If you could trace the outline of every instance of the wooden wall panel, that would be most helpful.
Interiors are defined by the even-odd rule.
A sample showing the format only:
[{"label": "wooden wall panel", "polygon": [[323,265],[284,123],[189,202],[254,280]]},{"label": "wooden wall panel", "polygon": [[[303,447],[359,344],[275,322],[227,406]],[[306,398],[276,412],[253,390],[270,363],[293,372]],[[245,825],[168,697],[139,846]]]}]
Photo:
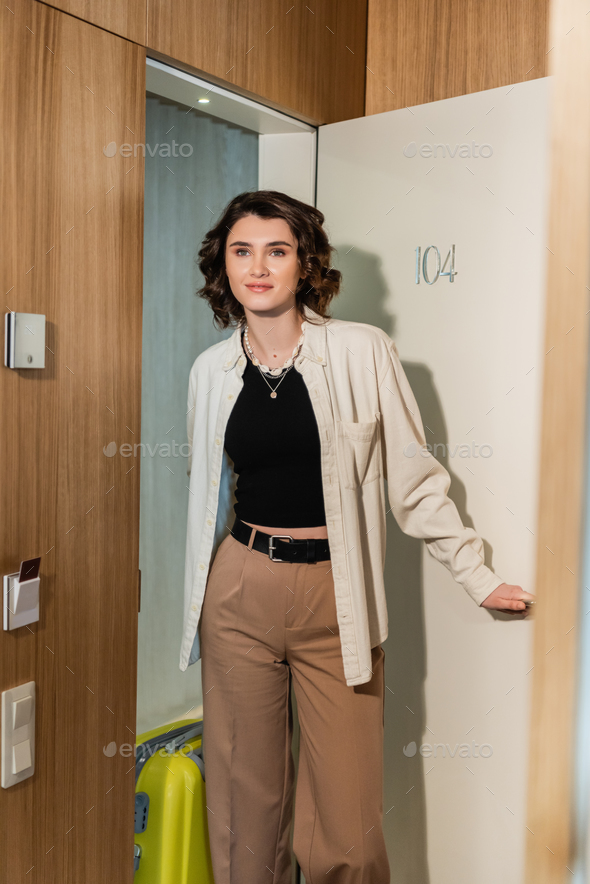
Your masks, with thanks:
[{"label": "wooden wall panel", "polygon": [[413,0],[369,0],[367,47],[366,114],[373,114],[489,89],[546,75],[547,31],[547,0]]},{"label": "wooden wall panel", "polygon": [[579,0],[551,0],[549,74],[553,76],[551,123],[551,184],[547,253],[547,289],[544,379],[536,579],[537,606],[535,624],[530,741],[526,884],[554,884],[572,881],[570,850],[574,841],[572,811],[576,709],[578,623],[588,610],[587,592],[582,583],[582,533],[585,460],[587,456],[586,419],[588,351],[588,292],[590,265],[590,24],[587,5]]},{"label": "wooden wall panel", "polygon": [[35,776],[0,793],[0,881],[52,884],[97,884],[133,881],[134,758],[127,754],[105,755],[102,747],[134,743],[137,652],[137,588],[140,467],[132,458],[104,456],[104,445],[140,441],[143,207],[143,158],[104,155],[105,144],[144,141],[145,87],[145,49],[33,0],[15,0],[1,10],[0,125],[3,136],[3,161],[0,172],[2,255],[0,274],[5,310],[47,314],[46,370],[10,370],[0,365],[2,432],[0,436],[0,565],[4,574],[17,570],[21,559],[41,555],[41,622],[9,633],[0,631],[0,690],[34,679],[37,684],[37,755]]},{"label": "wooden wall panel", "polygon": [[120,36],[124,37],[141,45],[145,45],[146,38],[147,6],[148,0],[50,0],[49,5]]},{"label": "wooden wall panel", "polygon": [[240,3],[215,0],[149,0],[147,48],[225,82],[312,123],[329,123],[364,115],[365,64],[367,0],[323,0],[306,4],[265,0],[246,0]]}]

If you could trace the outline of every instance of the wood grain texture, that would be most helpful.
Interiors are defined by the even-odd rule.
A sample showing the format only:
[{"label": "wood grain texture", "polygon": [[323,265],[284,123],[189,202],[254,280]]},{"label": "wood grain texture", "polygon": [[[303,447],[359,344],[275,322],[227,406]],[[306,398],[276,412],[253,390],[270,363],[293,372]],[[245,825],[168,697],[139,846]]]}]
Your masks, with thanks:
[{"label": "wood grain texture", "polygon": [[145,105],[145,49],[33,0],[15,0],[1,11],[0,121],[4,154],[0,175],[3,259],[0,272],[5,309],[47,314],[46,369],[33,371],[0,368],[0,400],[2,405],[0,560],[3,574],[17,570],[21,559],[42,556],[40,622],[0,636],[0,690],[31,680],[37,682],[36,769],[33,777],[0,793],[0,882],[36,881],[45,884],[100,884],[133,880],[134,757],[103,754],[103,746],[135,743],[139,466],[130,458],[104,456],[103,445],[140,441],[143,205],[143,158],[106,157],[102,148],[111,142],[143,141]]},{"label": "wood grain texture", "polygon": [[546,75],[546,38],[547,0],[396,0],[369,0],[367,42],[366,114],[373,114],[489,89]]},{"label": "wood grain texture", "polygon": [[590,23],[586,5],[577,0],[551,0],[549,72],[552,76],[550,199],[548,227],[546,321],[536,578],[537,609],[535,623],[531,708],[526,882],[530,884],[554,884],[571,881],[569,850],[574,831],[571,813],[574,767],[578,625],[581,610],[585,616],[587,600],[581,609],[582,595],[587,596],[581,578],[584,476],[588,442],[585,429],[588,355],[588,283],[590,261]]},{"label": "wood grain texture", "polygon": [[53,7],[141,45],[145,45],[147,22],[147,8],[148,0],[96,0],[52,0],[48,2],[44,0],[49,5]]},{"label": "wood grain texture", "polygon": [[317,124],[334,122],[364,115],[365,64],[367,0],[324,0],[307,3],[277,2],[273,0],[246,0],[242,3],[212,0],[149,0],[147,48],[166,57],[180,61],[196,72],[205,72],[221,82],[239,87],[279,108]]}]

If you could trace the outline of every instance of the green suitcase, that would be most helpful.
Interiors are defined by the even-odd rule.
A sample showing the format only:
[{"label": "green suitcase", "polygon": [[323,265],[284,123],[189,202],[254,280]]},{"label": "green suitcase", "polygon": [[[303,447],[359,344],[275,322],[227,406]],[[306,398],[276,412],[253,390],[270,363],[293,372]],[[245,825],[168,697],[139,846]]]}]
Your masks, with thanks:
[{"label": "green suitcase", "polygon": [[202,720],[194,719],[166,725],[145,733],[138,738],[136,753],[135,845],[135,869],[134,884],[214,884],[208,837],[204,766],[202,758]]}]

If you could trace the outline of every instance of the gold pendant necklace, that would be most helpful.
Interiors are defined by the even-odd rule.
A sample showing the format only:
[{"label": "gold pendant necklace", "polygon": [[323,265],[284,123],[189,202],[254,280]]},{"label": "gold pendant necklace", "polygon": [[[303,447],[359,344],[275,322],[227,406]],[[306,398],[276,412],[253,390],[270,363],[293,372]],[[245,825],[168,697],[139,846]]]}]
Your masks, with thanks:
[{"label": "gold pendant necklace", "polygon": [[285,371],[280,380],[276,388],[273,389],[264,375],[259,366],[258,367],[260,372],[263,378],[271,390],[270,397],[274,399],[277,398],[277,394],[276,390],[285,377],[288,372],[292,367],[291,366]]},{"label": "gold pendant necklace", "polygon": [[276,399],[278,395],[276,391],[286,376],[286,375],[293,366],[293,362],[297,355],[301,346],[303,338],[303,332],[298,343],[294,349],[291,357],[287,359],[282,368],[288,367],[281,377],[277,386],[273,389],[266,377],[264,372],[261,367],[259,361],[254,354],[248,338],[248,326],[246,326],[244,333],[244,337],[247,349],[253,363],[258,368],[259,372],[271,390],[270,398]]}]

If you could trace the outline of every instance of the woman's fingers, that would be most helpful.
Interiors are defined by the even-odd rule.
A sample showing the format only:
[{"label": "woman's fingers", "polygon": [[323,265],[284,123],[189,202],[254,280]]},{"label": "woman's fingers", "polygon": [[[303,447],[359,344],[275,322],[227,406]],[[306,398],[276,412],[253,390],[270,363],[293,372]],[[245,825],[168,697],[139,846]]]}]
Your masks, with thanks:
[{"label": "woman's fingers", "polygon": [[520,611],[526,609],[526,605],[521,599],[517,598],[508,598],[505,602],[507,608]]},{"label": "woman's fingers", "polygon": [[513,614],[521,614],[528,615],[531,609],[525,605],[523,601],[517,598],[508,598],[503,601],[504,607],[502,612]]},{"label": "woman's fingers", "polygon": [[530,609],[524,604],[524,600],[535,600],[534,595],[523,590],[521,586],[515,585],[501,584],[486,598],[482,604],[483,607],[498,610],[505,613],[517,613],[528,614]]}]

